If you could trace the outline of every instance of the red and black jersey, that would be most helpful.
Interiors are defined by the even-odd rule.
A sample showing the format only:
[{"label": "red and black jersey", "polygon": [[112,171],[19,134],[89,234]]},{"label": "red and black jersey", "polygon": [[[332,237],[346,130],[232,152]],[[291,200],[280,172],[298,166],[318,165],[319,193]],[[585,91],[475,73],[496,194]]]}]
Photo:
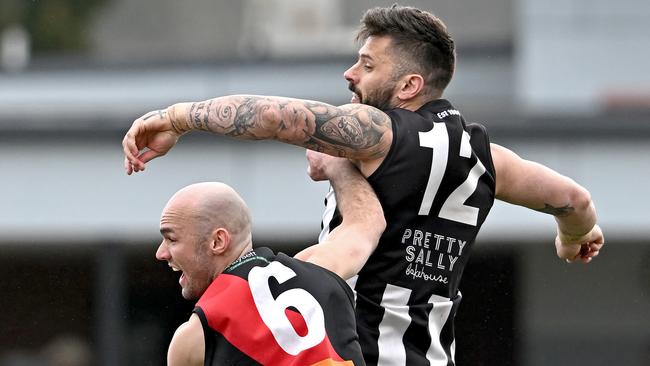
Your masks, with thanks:
[{"label": "red and black jersey", "polygon": [[[477,124],[466,124],[460,113],[448,101],[440,99],[427,103],[415,112],[402,109],[385,110],[392,120],[393,140],[388,154],[378,169],[368,178],[384,209],[387,225],[376,249],[353,283],[356,294],[357,328],[367,365],[402,366],[454,365],[454,333],[453,320],[461,298],[458,287],[465,265],[478,232],[493,204],[495,191],[495,172],[492,161],[488,136],[484,127]],[[335,204],[330,193],[324,220],[324,230],[321,237],[340,222],[340,215],[334,210]]]},{"label": "red and black jersey", "polygon": [[352,292],[348,285],[337,275],[321,267],[289,257],[281,253],[275,254],[268,248],[257,248],[238,259],[216,278],[199,300],[194,310],[201,320],[205,337],[205,365],[220,365],[341,366],[364,365],[356,331]]}]

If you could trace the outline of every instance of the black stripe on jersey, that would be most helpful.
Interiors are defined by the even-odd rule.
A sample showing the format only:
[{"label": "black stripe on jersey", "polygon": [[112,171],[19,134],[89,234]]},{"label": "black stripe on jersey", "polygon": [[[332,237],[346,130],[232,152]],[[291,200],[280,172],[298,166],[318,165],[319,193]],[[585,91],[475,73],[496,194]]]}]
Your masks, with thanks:
[{"label": "black stripe on jersey", "polygon": [[[413,354],[413,352],[409,352],[409,349],[427,350],[431,344],[431,335],[429,332],[425,333],[421,330],[428,329],[429,314],[433,307],[433,305],[429,303],[425,304],[412,304],[409,298],[409,315],[411,318],[411,323],[404,335],[403,340],[406,353],[406,365],[421,366],[429,366],[429,365],[425,358],[420,355]],[[407,342],[411,344],[406,344]]]},{"label": "black stripe on jersey", "polygon": [[450,317],[444,326],[441,332],[440,339],[442,345],[446,353],[448,358],[448,362],[447,366],[454,366],[454,358],[451,352],[452,345],[455,341],[455,316],[462,299],[460,291],[457,296],[452,299],[453,303],[452,308],[450,313]]},{"label": "black stripe on jersey", "polygon": [[378,361],[378,353],[379,353],[377,340],[379,337],[379,326],[383,318],[384,313],[384,309],[374,304],[380,304],[384,290],[381,291],[371,292],[369,297],[357,293],[356,306],[356,311],[357,331],[359,338],[359,342],[363,351],[364,360],[367,366],[376,365]]}]

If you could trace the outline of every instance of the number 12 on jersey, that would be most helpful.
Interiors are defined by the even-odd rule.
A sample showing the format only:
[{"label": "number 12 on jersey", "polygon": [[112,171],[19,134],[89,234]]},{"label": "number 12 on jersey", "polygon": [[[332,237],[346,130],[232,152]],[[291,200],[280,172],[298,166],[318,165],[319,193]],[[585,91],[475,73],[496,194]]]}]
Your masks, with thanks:
[{"label": "number 12 on jersey", "polygon": [[[429,215],[434,200],[446,172],[449,158],[449,135],[445,123],[435,122],[433,128],[427,132],[419,132],[419,138],[420,146],[433,149],[433,156],[427,185],[418,214],[423,215]],[[439,217],[473,226],[477,225],[479,209],[471,206],[465,205],[465,201],[473,194],[477,187],[479,179],[487,170],[477,157],[477,162],[468,174],[466,180],[457,187],[445,200],[438,214]],[[472,152],[469,133],[463,131],[460,147],[459,156],[470,159]]]}]

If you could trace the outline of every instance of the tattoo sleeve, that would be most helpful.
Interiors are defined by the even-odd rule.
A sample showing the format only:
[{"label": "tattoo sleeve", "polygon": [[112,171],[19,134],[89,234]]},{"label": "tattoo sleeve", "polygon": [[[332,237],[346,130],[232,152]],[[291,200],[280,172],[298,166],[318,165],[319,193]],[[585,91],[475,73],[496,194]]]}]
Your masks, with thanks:
[{"label": "tattoo sleeve", "polygon": [[324,103],[295,99],[276,97],[248,96],[229,96],[191,104],[187,116],[187,127],[196,130],[202,130],[241,139],[273,139],[342,157],[371,157],[385,153],[387,149],[382,139],[391,128],[390,118],[378,109],[363,105],[348,105],[337,107]]}]

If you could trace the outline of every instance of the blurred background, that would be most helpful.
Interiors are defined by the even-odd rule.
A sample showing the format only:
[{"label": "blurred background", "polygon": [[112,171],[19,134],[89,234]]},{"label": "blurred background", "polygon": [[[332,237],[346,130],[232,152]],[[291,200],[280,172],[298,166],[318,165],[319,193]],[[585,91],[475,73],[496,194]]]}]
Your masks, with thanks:
[{"label": "blurred background", "polygon": [[[0,366],[71,365],[163,365],[166,348],[175,328],[189,316],[193,304],[181,299],[177,275],[155,260],[160,212],[170,196],[182,186],[199,181],[223,181],[235,187],[250,205],[254,216],[254,243],[290,253],[316,240],[326,185],[308,180],[303,149],[270,142],[242,142],[198,134],[185,136],[170,155],[149,164],[146,172],[128,178],[122,168],[121,138],[135,117],[180,101],[195,101],[226,94],[245,93],[289,96],[342,104],[350,99],[342,72],[355,62],[357,47],[352,38],[365,9],[394,1],[336,0],[185,0],[0,0],[0,309]],[[466,120],[486,124],[493,140],[575,179],[591,191],[608,244],[591,265],[567,264],[555,258],[553,218],[497,202],[480,234],[461,286],[464,298],[458,317],[457,356],[458,365],[650,365],[650,161],[650,2],[643,0],[483,0],[401,2],[434,12],[445,20],[458,46],[458,69],[446,95],[463,113]]]}]

